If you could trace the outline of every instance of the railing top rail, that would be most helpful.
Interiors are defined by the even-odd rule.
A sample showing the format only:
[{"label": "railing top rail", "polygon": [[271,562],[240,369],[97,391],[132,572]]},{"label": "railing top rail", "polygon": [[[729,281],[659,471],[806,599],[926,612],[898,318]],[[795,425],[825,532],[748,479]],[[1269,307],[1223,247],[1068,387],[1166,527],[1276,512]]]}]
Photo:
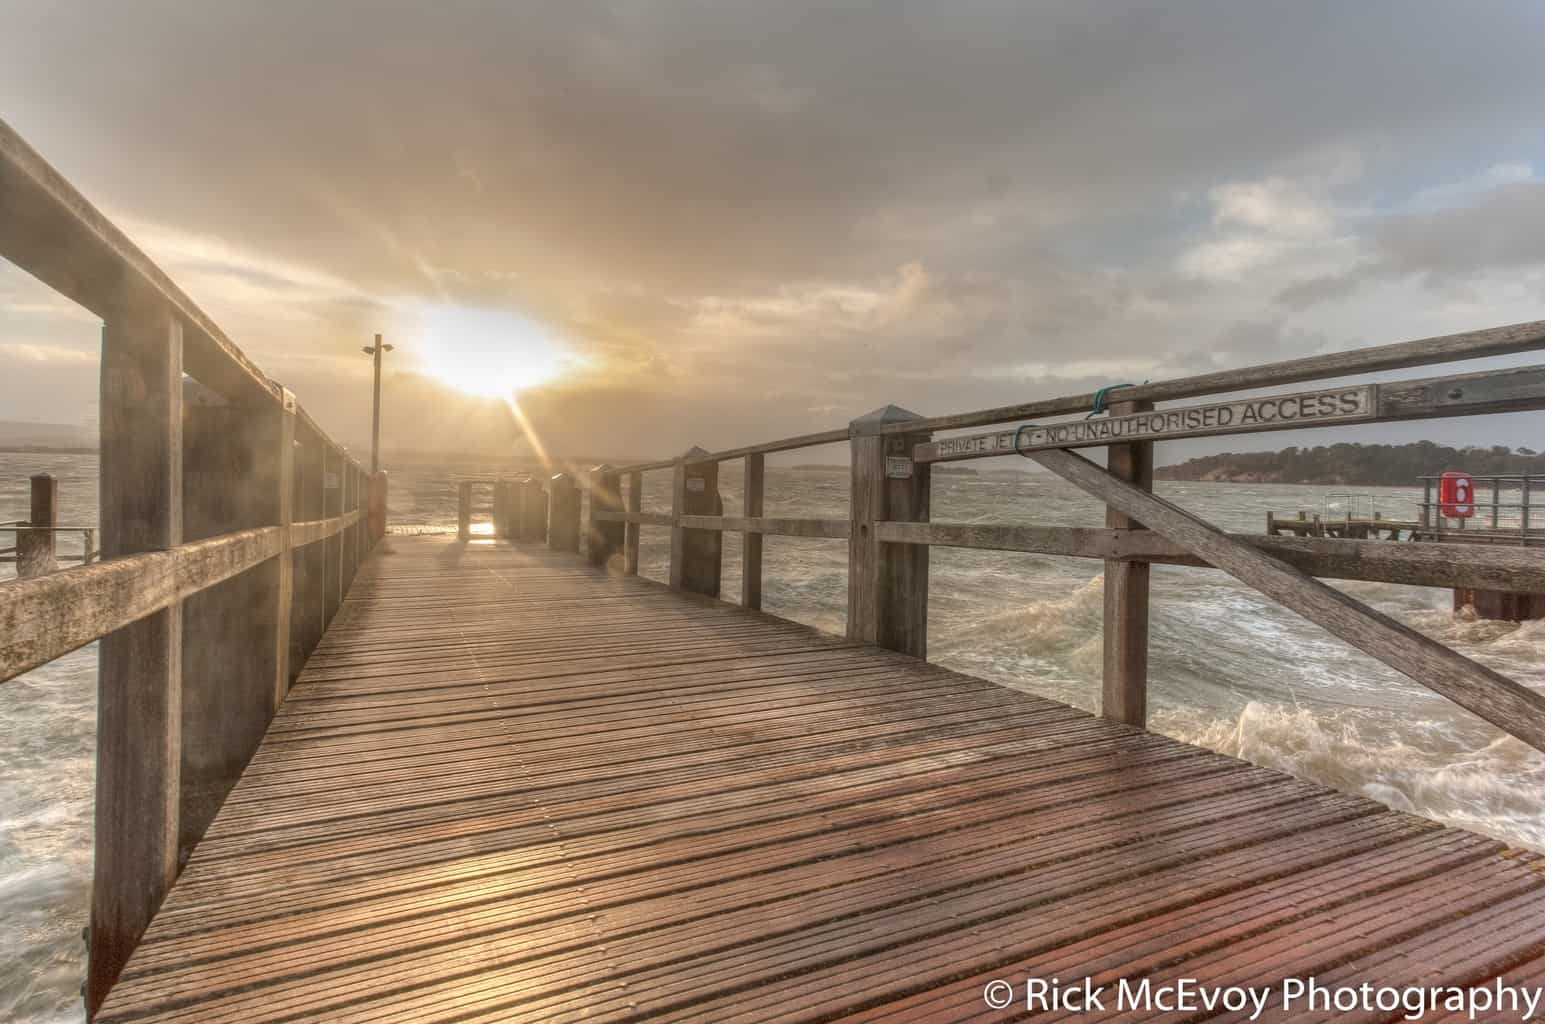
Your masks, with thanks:
[{"label": "railing top rail", "polygon": [[[1121,385],[1107,390],[1104,399],[1117,395],[1121,401],[1163,401],[1228,393],[1405,368],[1545,349],[1545,319],[1341,352],[1325,354],[1138,385]],[[880,434],[914,434],[950,430],[1090,411],[1103,396],[1096,391],[976,411],[883,424],[877,429]],[[777,452],[847,441],[851,430],[844,427],[693,456],[619,466],[619,472],[632,473],[671,468],[680,463],[720,462],[752,454]],[[1515,477],[1487,475],[1484,479],[1511,479]]]},{"label": "railing top rail", "polygon": [[[0,224],[0,255],[98,316],[108,320],[126,310],[166,308],[184,324],[183,357],[186,372],[233,402],[252,405],[283,401],[282,387],[270,379],[173,280],[21,137],[10,125],[0,118]],[[298,409],[329,446],[342,453],[343,449]]]},{"label": "railing top rail", "polygon": [[[1163,401],[1226,393],[1389,370],[1545,349],[1545,319],[1510,325],[1308,357],[1157,382],[1113,388],[1106,397],[1118,396],[1121,401]],[[966,428],[1045,416],[1072,414],[1092,409],[1099,394],[1092,392],[966,413],[935,417],[881,426],[880,433],[911,433]]]}]

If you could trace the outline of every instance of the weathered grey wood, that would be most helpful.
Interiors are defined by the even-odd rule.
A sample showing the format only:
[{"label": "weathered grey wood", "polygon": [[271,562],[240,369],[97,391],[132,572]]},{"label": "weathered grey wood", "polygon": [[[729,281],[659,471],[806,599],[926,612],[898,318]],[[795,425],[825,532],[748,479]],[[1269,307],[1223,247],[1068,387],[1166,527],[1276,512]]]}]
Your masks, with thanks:
[{"label": "weathered grey wood", "polygon": [[922,522],[930,517],[930,467],[912,462],[911,449],[929,439],[925,432],[882,435],[886,427],[922,421],[920,416],[895,406],[885,406],[850,424],[851,474],[851,520],[849,541],[847,637],[926,659],[929,551],[927,547],[883,543],[875,533],[875,524],[886,521]]},{"label": "weathered grey wood", "polygon": [[388,489],[388,478],[386,470],[377,470],[371,473],[369,481],[368,512],[368,546],[372,547],[385,536],[387,519]]},{"label": "weathered grey wood", "polygon": [[1348,385],[1316,391],[1279,394],[1149,412],[1153,404],[1145,402],[1141,414],[1072,421],[949,438],[918,447],[913,457],[924,462],[958,461],[1051,447],[1072,448],[1103,446],[1120,437],[1162,439],[1258,433],[1360,422],[1376,423],[1545,409],[1545,365],[1439,376],[1373,385]]},{"label": "weathered grey wood", "polygon": [[[86,1001],[88,1013],[94,1015],[177,875],[182,632],[182,607],[170,604],[103,637],[98,654],[98,695],[95,852]],[[103,557],[114,558],[175,548],[183,541],[182,416],[182,323],[168,312],[109,318],[104,327],[101,361],[99,491]]]},{"label": "weathered grey wood", "polygon": [[590,517],[587,526],[586,555],[591,564],[607,567],[618,575],[624,573],[623,552],[625,537],[625,523],[597,518],[597,512],[620,511],[622,507],[621,476],[614,466],[603,464],[590,470],[588,484]]},{"label": "weathered grey wood", "polygon": [[[742,546],[743,556],[741,605],[749,609],[760,609],[762,605],[762,565],[763,543],[762,534],[754,531],[742,531]],[[748,519],[761,518],[763,513],[765,481],[765,455],[757,451],[745,456],[743,516]]]},{"label": "weathered grey wood", "polygon": [[719,597],[721,587],[722,557],[722,535],[717,531],[696,529],[683,525],[682,516],[722,516],[723,506],[718,489],[718,462],[700,460],[708,453],[700,447],[692,447],[675,466],[673,482],[673,515],[670,582],[673,589]]},{"label": "weathered grey wood", "polygon": [[17,578],[27,578],[57,571],[57,534],[54,530],[58,525],[58,480],[51,474],[33,474],[29,480],[30,513],[28,521],[30,526],[42,528],[37,530],[17,529],[16,534]]},{"label": "weathered grey wood", "polygon": [[493,533],[496,539],[506,539],[508,535],[507,502],[508,482],[498,478],[493,483],[493,497],[492,516]]},{"label": "weathered grey wood", "polygon": [[[625,522],[623,574],[631,576],[637,575],[639,566],[640,524],[635,518]],[[628,473],[627,513],[631,516],[638,516],[641,511],[643,480],[641,472]]]},{"label": "weathered grey wood", "polygon": [[340,516],[327,519],[292,522],[289,529],[290,545],[294,548],[304,548],[310,546],[318,546],[318,542],[324,541],[344,531],[359,517],[361,513],[346,513]]},{"label": "weathered grey wood", "polygon": [[578,552],[580,547],[581,494],[572,476],[567,473],[557,473],[548,480],[547,545],[549,549]]},{"label": "weathered grey wood", "polygon": [[[328,537],[322,545],[324,564],[323,609],[323,632],[332,621],[341,605],[343,593],[342,531]],[[343,515],[343,492],[342,488],[343,460],[342,454],[327,443],[323,450],[324,479],[323,492],[324,504],[322,517],[330,519]]]},{"label": "weathered grey wood", "polygon": [[755,535],[778,535],[798,537],[847,540],[851,532],[849,521],[841,519],[823,519],[711,516],[683,516],[680,521],[687,529],[739,532]]},{"label": "weathered grey wood", "polygon": [[264,460],[271,468],[274,490],[273,515],[284,549],[269,570],[273,575],[273,602],[267,610],[258,610],[255,614],[273,616],[273,659],[274,675],[270,685],[270,716],[277,709],[287,695],[290,683],[291,631],[293,619],[294,577],[295,559],[289,551],[290,528],[294,518],[295,504],[295,440],[297,403],[292,392],[283,388],[280,402],[269,415],[269,433]]},{"label": "weathered grey wood", "polygon": [[184,545],[177,549],[98,562],[83,568],[0,586],[0,681],[6,681],[117,630],[179,603],[186,596],[242,572],[284,550],[283,536],[279,528],[267,527]]},{"label": "weathered grey wood", "polygon": [[[350,589],[357,570],[357,548],[355,542],[356,523],[344,529],[341,535],[343,566],[342,593],[346,596]],[[343,468],[343,499],[342,508],[344,513],[355,512],[358,504],[358,492],[356,468],[351,460],[346,459]]]},{"label": "weathered grey wood", "polygon": [[184,325],[184,364],[187,371],[233,401],[278,403],[278,389],[177,285],[8,125],[0,121],[0,240],[0,255],[106,320],[120,320],[124,310],[166,310]]},{"label": "weathered grey wood", "polygon": [[[1139,728],[1145,728],[1148,676],[1150,563],[1137,560],[1106,560],[1104,568],[1103,610],[1103,662],[1101,716]],[[1107,464],[1110,474],[1143,490],[1151,490],[1153,479],[1153,446],[1151,442],[1111,445],[1107,450]],[[1143,525],[1115,508],[1107,508],[1106,525],[1108,529],[1143,530]],[[1115,402],[1109,412],[1115,417],[1152,410],[1150,402]]]},{"label": "weathered grey wood", "polygon": [[[292,525],[292,544],[297,548],[292,607],[292,651],[290,669],[293,682],[320,641],[326,626],[326,554],[324,544],[298,542]],[[297,523],[318,522],[326,520],[325,473],[325,440],[298,417],[297,424],[301,445],[296,457],[296,474],[299,503],[294,519]]]},{"label": "weathered grey wood", "polygon": [[520,535],[522,540],[540,542],[546,540],[548,529],[548,497],[541,480],[531,476],[520,484],[520,516],[521,524]]},{"label": "weathered grey wood", "polygon": [[[608,522],[616,522],[646,526],[672,527],[676,525],[676,519],[670,513],[658,513],[601,511],[594,514],[597,521]],[[704,528],[721,528],[713,525],[726,521],[721,517],[691,517]]]},{"label": "weathered grey wood", "polygon": [[457,532],[458,539],[465,541],[470,539],[472,492],[472,481],[461,481],[458,485],[457,491],[458,495]]},{"label": "weathered grey wood", "polygon": [[[1545,349],[1545,321],[1536,321],[1295,359],[1253,367],[1225,370],[1173,380],[1123,387],[1113,393],[1122,400],[1159,402],[1403,368]],[[1092,409],[1096,394],[1092,392],[951,415],[926,418],[918,429],[940,431],[1082,412]],[[886,433],[903,432],[903,427],[891,426]]]},{"label": "weathered grey wood", "polygon": [[1545,697],[1429,638],[1250,545],[1239,543],[1195,516],[1116,477],[1073,452],[1051,450],[1032,454],[1035,461],[1233,576],[1369,654],[1539,750],[1545,751]]},{"label": "weathered grey wood", "polygon": [[[276,558],[187,597],[183,604],[179,861],[184,864],[260,742],[272,713],[277,672],[274,615],[279,606],[279,565],[286,559]],[[270,524],[280,520],[281,472],[274,455],[278,442],[278,408],[266,403],[255,410],[232,405],[195,381],[185,381],[182,454],[184,540],[194,541]]]}]

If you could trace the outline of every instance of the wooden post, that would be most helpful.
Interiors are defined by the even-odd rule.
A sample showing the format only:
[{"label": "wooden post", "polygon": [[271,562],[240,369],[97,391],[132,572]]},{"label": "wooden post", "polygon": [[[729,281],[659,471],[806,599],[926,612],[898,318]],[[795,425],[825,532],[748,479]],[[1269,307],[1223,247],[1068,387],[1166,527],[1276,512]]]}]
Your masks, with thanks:
[{"label": "wooden post", "polygon": [[[748,609],[760,610],[762,602],[762,561],[763,535],[759,533],[745,532],[743,536],[743,559],[741,605]],[[750,518],[763,516],[765,460],[763,453],[751,453],[745,457],[743,516]]]},{"label": "wooden post", "polygon": [[580,536],[580,492],[572,476],[566,473],[557,473],[550,478],[548,489],[547,543],[548,549],[575,552],[579,552]]},{"label": "wooden post", "polygon": [[[625,575],[634,576],[638,575],[640,536],[640,523],[630,521],[626,526],[624,537],[624,548],[623,571]],[[641,512],[642,487],[642,472],[634,472],[629,474],[627,505],[628,513],[636,515]]]},{"label": "wooden post", "polygon": [[522,540],[540,542],[546,539],[548,526],[547,517],[547,497],[541,481],[534,476],[520,483],[520,536]]},{"label": "wooden post", "polygon": [[[309,566],[305,547],[290,547],[289,554],[291,565],[291,619],[287,663],[287,677],[284,688],[286,694],[297,677],[308,654],[304,642],[307,631],[304,618],[305,608],[305,596],[308,591],[307,572]],[[308,492],[312,487],[305,474],[306,467],[305,448],[297,437],[292,443],[291,459],[291,500],[290,519],[292,523],[305,521],[310,503]]]},{"label": "wooden post", "polygon": [[931,466],[912,462],[912,448],[931,439],[930,433],[879,434],[885,425],[922,418],[913,413],[890,404],[850,423],[851,501],[848,582],[847,637],[926,659],[929,546],[921,545],[883,544],[874,537],[873,524],[880,521],[921,522],[929,521]]},{"label": "wooden post", "polygon": [[280,401],[272,415],[271,431],[267,439],[267,460],[271,463],[274,482],[273,522],[284,530],[284,550],[274,562],[275,591],[271,608],[273,616],[274,674],[271,684],[270,715],[279,707],[289,691],[295,573],[295,559],[289,543],[289,528],[293,523],[296,504],[295,485],[295,438],[297,407],[295,396],[287,389],[281,389]]},{"label": "wooden post", "polygon": [[[183,604],[179,863],[188,857],[256,749],[272,716],[278,665],[277,613],[281,604],[282,555],[187,598]],[[183,541],[189,542],[277,522],[284,493],[283,472],[275,456],[282,427],[279,403],[255,409],[233,405],[195,380],[187,380],[183,390]]]},{"label": "wooden post", "polygon": [[508,496],[508,483],[502,479],[496,479],[493,484],[493,501],[492,514],[493,534],[496,539],[505,539],[508,535],[507,500]]},{"label": "wooden post", "polygon": [[[357,549],[355,543],[356,526],[349,526],[343,530],[340,536],[342,549],[342,595],[347,596],[357,569]],[[358,503],[357,477],[353,463],[345,456],[342,463],[341,480],[343,500],[341,504],[343,513],[347,514],[356,510]]]},{"label": "wooden post", "polygon": [[369,482],[368,526],[368,541],[370,548],[384,538],[386,531],[388,488],[387,470],[377,470],[371,474]]},{"label": "wooden post", "polygon": [[603,464],[590,470],[589,504],[591,515],[587,533],[586,550],[588,561],[594,565],[607,567],[611,573],[620,574],[623,570],[623,549],[625,541],[625,523],[611,521],[601,522],[594,518],[596,511],[620,512],[623,506],[620,483],[621,478],[614,466]]},{"label": "wooden post", "polygon": [[[299,568],[296,573],[296,587],[293,603],[292,630],[296,641],[295,656],[290,667],[292,681],[297,678],[306,661],[319,643],[326,626],[327,563],[325,541],[315,541],[297,549]],[[306,429],[298,459],[298,476],[301,482],[301,508],[297,518],[303,521],[316,521],[326,518],[325,465],[325,440],[313,430]]]},{"label": "wooden post", "polygon": [[471,481],[463,481],[458,484],[458,540],[465,541],[470,540],[472,485]]},{"label": "wooden post", "polygon": [[[86,1001],[88,1016],[95,1014],[177,875],[179,805],[182,609],[175,605],[104,636],[99,643],[95,852]],[[182,542],[182,324],[169,313],[134,312],[107,318],[103,333],[100,397],[100,522],[103,557],[110,558],[173,548]]]},{"label": "wooden post", "polygon": [[[1149,562],[1105,560],[1104,573],[1102,717],[1140,728],[1146,728],[1146,702],[1148,674],[1150,570]],[[1151,442],[1110,445],[1107,450],[1107,466],[1111,474],[1142,489],[1151,491],[1153,478],[1153,446]],[[1117,510],[1107,506],[1106,527],[1114,529],[1142,530],[1146,527]],[[1109,403],[1110,416],[1122,416],[1152,410],[1153,402],[1117,402]]]},{"label": "wooden post", "polygon": [[[670,585],[674,589],[716,597],[720,596],[722,565],[722,533],[715,530],[684,529],[673,525],[671,554]],[[718,462],[692,460],[709,454],[704,448],[694,446],[674,465],[672,517],[687,515],[723,515],[723,505],[718,489]]]},{"label": "wooden post", "polygon": [[1537,693],[1316,579],[1296,567],[1223,532],[1182,509],[1111,475],[1085,458],[1065,449],[1034,450],[1030,457],[1053,472],[1145,524],[1150,529],[1375,658],[1469,710],[1535,748],[1545,752],[1545,694]]},{"label": "wooden post", "polygon": [[53,475],[44,473],[30,476],[30,514],[28,522],[30,526],[44,528],[35,530],[18,530],[16,534],[17,578],[26,578],[57,571],[57,534],[54,530],[58,525],[58,481]]},{"label": "wooden post", "polygon": [[[343,537],[341,533],[335,533],[321,542],[324,557],[323,630],[332,622],[341,603],[343,591]],[[342,452],[329,445],[324,446],[323,458],[324,462],[324,518],[332,519],[341,516],[343,509],[343,489],[342,482],[344,459]]]},{"label": "wooden post", "polygon": [[1531,511],[1531,502],[1532,478],[1526,475],[1521,481],[1520,522],[1520,545],[1525,547],[1529,546],[1529,539]]}]

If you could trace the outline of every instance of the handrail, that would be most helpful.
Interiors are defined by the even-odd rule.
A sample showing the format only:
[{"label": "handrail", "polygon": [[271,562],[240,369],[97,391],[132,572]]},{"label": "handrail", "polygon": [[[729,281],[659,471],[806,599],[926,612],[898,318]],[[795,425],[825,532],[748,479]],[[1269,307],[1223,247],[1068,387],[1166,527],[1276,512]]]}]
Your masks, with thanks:
[{"label": "handrail", "polygon": [[[1154,562],[1219,568],[1527,742],[1545,750],[1545,699],[1317,582],[1316,577],[1371,580],[1503,593],[1545,594],[1545,563],[1534,550],[1500,548],[1476,551],[1441,542],[1407,546],[1373,540],[1227,534],[1150,495],[1153,442],[1177,438],[1545,409],[1545,364],[1377,383],[1329,384],[1317,390],[1233,398],[1237,393],[1295,383],[1545,349],[1545,320],[1374,347],[944,416],[921,417],[890,405],[837,430],[712,452],[697,448],[673,459],[596,470],[607,499],[591,513],[592,561],[606,561],[620,549],[625,573],[636,573],[639,527],[671,528],[671,586],[718,597],[722,533],[741,532],[745,546],[742,604],[760,607],[761,536],[773,534],[848,539],[848,636],[920,656],[926,653],[927,550],[931,545],[1036,552],[1104,560],[1107,580],[1104,714],[1138,726],[1145,724],[1148,566]],[[1107,505],[1105,529],[929,522],[931,463],[1015,454],[1027,455]],[[850,444],[852,515],[847,519],[772,519],[761,515],[765,454],[845,440]],[[726,517],[718,507],[718,463],[746,458],[746,515]],[[670,467],[675,473],[671,514],[644,514],[638,505],[643,471]],[[1088,411],[1111,413],[1103,418],[1033,424],[935,440],[935,432]],[[1104,471],[1071,451],[1079,447],[1106,447],[1111,469]],[[1210,404],[1155,409],[1155,402],[1208,395],[1230,396]],[[628,512],[621,511],[619,480],[628,477]],[[1527,516],[1529,478],[1523,475],[1522,513]],[[1142,515],[1156,517],[1155,533],[1142,529]]]},{"label": "handrail", "polygon": [[0,120],[0,255],[103,319],[99,464],[102,562],[56,573],[54,481],[33,493],[35,528],[18,530],[18,567],[26,578],[0,584],[0,682],[98,638],[97,836],[86,1004],[93,1017],[176,875],[176,867],[199,838],[340,605],[363,560],[384,531],[385,476],[368,473],[281,385],[267,377],[172,279],[4,122]]},{"label": "handrail", "polygon": [[[1087,392],[962,413],[914,419],[880,426],[877,432],[884,435],[945,431],[1048,416],[1069,415],[1094,409],[1096,401],[1154,402],[1261,389],[1276,386],[1545,349],[1545,319],[1284,361],[1253,367],[1220,371],[1158,382],[1113,387],[1106,392]],[[668,469],[679,463],[721,462],[757,453],[774,453],[850,440],[851,428],[835,429],[673,459],[627,464],[617,468],[623,473]]]}]

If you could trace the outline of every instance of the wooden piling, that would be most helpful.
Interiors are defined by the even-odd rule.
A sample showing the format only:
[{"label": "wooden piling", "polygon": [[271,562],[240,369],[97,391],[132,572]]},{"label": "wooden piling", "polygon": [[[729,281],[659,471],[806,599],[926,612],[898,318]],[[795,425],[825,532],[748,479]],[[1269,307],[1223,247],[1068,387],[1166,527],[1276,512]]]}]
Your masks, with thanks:
[{"label": "wooden piling", "polygon": [[[625,525],[623,571],[625,575],[637,576],[639,567],[640,523],[630,522]],[[635,516],[641,512],[643,480],[640,471],[628,474],[627,511]]]},{"label": "wooden piling", "polygon": [[[720,596],[722,567],[722,535],[718,530],[687,529],[678,525],[672,528],[671,568],[670,585],[675,589],[716,597]],[[718,489],[718,463],[714,461],[691,461],[709,453],[700,447],[693,447],[674,466],[673,489],[673,516],[686,515],[718,516],[723,514],[723,504]]]},{"label": "wooden piling", "polygon": [[[322,547],[324,570],[322,632],[330,624],[342,602],[343,584],[342,533],[335,533],[314,546]],[[343,513],[343,496],[342,481],[344,458],[341,451],[327,444],[323,450],[323,518],[336,518]]]},{"label": "wooden piling", "polygon": [[[180,740],[182,608],[176,603],[104,636],[99,644],[95,848],[86,1002],[88,1015],[95,1014],[176,877],[181,754]],[[175,548],[183,541],[182,406],[183,326],[171,313],[136,311],[110,317],[105,321],[101,359],[99,488],[101,543],[104,559]]]},{"label": "wooden piling", "polygon": [[[259,744],[273,711],[277,664],[276,614],[280,605],[282,555],[188,597],[183,604],[179,863],[184,863]],[[253,409],[231,404],[196,381],[187,380],[183,392],[183,541],[190,542],[274,523],[281,517],[282,470],[275,457],[282,429],[275,406]]]},{"label": "wooden piling", "polygon": [[580,527],[581,497],[579,489],[571,475],[567,473],[557,473],[550,478],[548,485],[547,542],[548,549],[578,552],[580,544]]},{"label": "wooden piling", "polygon": [[532,476],[519,484],[520,509],[520,538],[525,541],[540,542],[545,541],[547,534],[547,518],[548,500],[542,481]]},{"label": "wooden piling", "polygon": [[587,559],[594,565],[607,567],[610,571],[619,574],[623,571],[623,549],[625,541],[625,524],[620,522],[596,521],[593,514],[598,511],[620,512],[623,506],[620,483],[622,478],[614,466],[603,464],[593,468],[589,475],[589,506],[591,513],[587,531],[586,548]]},{"label": "wooden piling", "polygon": [[[1140,728],[1146,727],[1146,702],[1148,674],[1150,567],[1147,561],[1105,560],[1104,573],[1102,717]],[[1107,467],[1113,475],[1146,491],[1153,488],[1153,444],[1149,442],[1110,445],[1107,450]],[[1106,508],[1107,529],[1144,530],[1145,526],[1114,508]],[[1151,410],[1154,403],[1139,401],[1110,403],[1109,415],[1122,416]]]},{"label": "wooden piling", "polygon": [[16,535],[17,577],[27,578],[57,571],[57,534],[54,528],[58,527],[58,481],[53,475],[44,473],[30,476],[30,508],[29,525],[40,529],[18,529]]},{"label": "wooden piling", "polygon": [[371,547],[385,537],[388,493],[388,478],[386,470],[378,470],[371,473],[369,481],[368,524],[369,543]]},{"label": "wooden piling", "polygon": [[295,578],[295,558],[289,550],[289,530],[294,520],[295,504],[295,470],[297,405],[294,393],[281,388],[280,401],[272,411],[266,414],[270,419],[264,460],[271,468],[274,490],[272,511],[274,523],[284,531],[284,552],[273,560],[273,599],[265,610],[258,610],[254,614],[271,616],[274,673],[270,685],[270,716],[277,709],[288,693],[290,682],[291,635]]},{"label": "wooden piling", "polygon": [[472,491],[472,483],[468,481],[461,481],[457,487],[458,501],[457,521],[458,525],[457,535],[459,540],[466,541],[470,538]]},{"label": "wooden piling", "polygon": [[[325,542],[314,542],[296,549],[298,565],[293,605],[292,626],[296,642],[292,649],[296,656],[290,665],[292,677],[298,674],[322,637],[327,621],[327,562]],[[304,431],[297,463],[302,484],[300,520],[315,521],[325,518],[327,503],[325,487],[326,441],[308,425]]]},{"label": "wooden piling", "polygon": [[[354,541],[357,523],[343,529],[340,533],[343,563],[342,570],[343,579],[342,588],[345,596],[349,590],[357,570],[357,548]],[[345,514],[355,511],[358,504],[358,488],[356,466],[345,457],[342,474],[343,497],[342,508]]]},{"label": "wooden piling", "polygon": [[493,536],[497,539],[507,539],[509,527],[507,510],[508,490],[508,482],[502,479],[496,479],[493,483],[493,495],[492,516]]},{"label": "wooden piling", "polygon": [[[742,582],[741,605],[749,609],[760,609],[762,605],[762,567],[763,535],[755,532],[743,532],[742,537]],[[748,454],[745,459],[743,517],[756,518],[763,516],[764,496],[765,456],[759,452]]]},{"label": "wooden piling", "polygon": [[850,423],[851,473],[851,515],[849,548],[847,637],[922,658],[926,658],[929,548],[925,545],[884,544],[875,536],[876,522],[925,522],[929,521],[931,466],[912,461],[913,446],[930,441],[929,433],[881,433],[885,428],[922,417],[891,404]]}]

